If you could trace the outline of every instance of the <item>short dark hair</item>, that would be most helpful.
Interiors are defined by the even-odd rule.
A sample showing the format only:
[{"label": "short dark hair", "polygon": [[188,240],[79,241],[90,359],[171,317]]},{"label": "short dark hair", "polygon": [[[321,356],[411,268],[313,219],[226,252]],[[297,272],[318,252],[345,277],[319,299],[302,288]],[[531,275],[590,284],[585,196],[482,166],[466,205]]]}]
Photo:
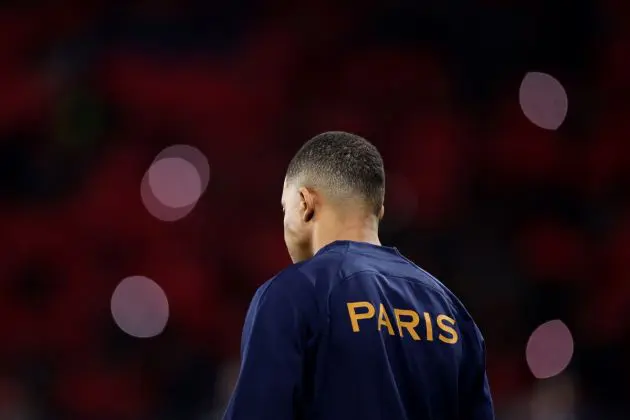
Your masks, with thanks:
[{"label": "short dark hair", "polygon": [[306,186],[318,186],[327,190],[327,192],[338,198],[347,198],[351,196],[356,196],[362,200],[374,214],[379,214],[384,201],[385,187],[385,174],[383,161],[380,153],[374,145],[360,136],[345,132],[337,131],[332,131],[320,134],[312,138],[303,145],[290,162],[287,172],[287,181],[298,179]]}]

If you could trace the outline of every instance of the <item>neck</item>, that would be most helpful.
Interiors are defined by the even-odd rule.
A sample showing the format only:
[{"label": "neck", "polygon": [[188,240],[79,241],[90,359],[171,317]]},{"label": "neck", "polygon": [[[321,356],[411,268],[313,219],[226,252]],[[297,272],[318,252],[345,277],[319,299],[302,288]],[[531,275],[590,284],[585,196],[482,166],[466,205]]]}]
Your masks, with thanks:
[{"label": "neck", "polygon": [[313,242],[313,255],[322,248],[331,243],[337,241],[349,241],[369,243],[375,245],[381,245],[378,233],[378,223],[379,221],[377,216],[367,216],[367,217],[347,219],[335,217],[320,220],[314,231]]}]

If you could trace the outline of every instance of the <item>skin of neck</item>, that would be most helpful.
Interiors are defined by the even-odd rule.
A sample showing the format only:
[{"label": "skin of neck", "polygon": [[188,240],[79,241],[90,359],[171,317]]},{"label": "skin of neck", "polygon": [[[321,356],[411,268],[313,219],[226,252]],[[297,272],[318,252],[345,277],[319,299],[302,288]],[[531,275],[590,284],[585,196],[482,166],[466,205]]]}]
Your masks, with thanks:
[{"label": "skin of neck", "polygon": [[312,250],[314,255],[322,248],[331,243],[337,241],[351,241],[369,243],[375,245],[381,245],[378,233],[379,216],[373,214],[369,214],[361,211],[352,213],[341,211],[337,208],[330,206],[324,206],[318,213],[316,223],[313,229]]}]

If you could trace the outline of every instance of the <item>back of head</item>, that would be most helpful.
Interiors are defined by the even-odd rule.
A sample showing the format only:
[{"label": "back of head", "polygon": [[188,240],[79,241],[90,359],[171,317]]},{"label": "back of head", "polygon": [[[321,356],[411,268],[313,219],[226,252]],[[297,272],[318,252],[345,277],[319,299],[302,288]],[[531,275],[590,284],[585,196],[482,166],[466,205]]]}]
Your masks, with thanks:
[{"label": "back of head", "polygon": [[355,200],[376,216],[380,214],[384,199],[385,189],[385,175],[382,157],[374,145],[360,136],[345,132],[335,131],[320,134],[307,141],[292,159],[287,170],[287,182],[295,182],[302,186],[318,189],[332,200],[343,202]]}]

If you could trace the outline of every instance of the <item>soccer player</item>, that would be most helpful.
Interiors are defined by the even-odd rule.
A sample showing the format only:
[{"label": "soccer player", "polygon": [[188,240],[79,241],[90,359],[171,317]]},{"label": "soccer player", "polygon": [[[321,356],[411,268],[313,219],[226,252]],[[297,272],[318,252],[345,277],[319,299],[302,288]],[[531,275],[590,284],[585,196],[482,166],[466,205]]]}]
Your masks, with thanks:
[{"label": "soccer player", "polygon": [[361,137],[343,132],[327,132],[313,138],[303,145],[289,164],[283,188],[284,236],[293,264],[260,287],[252,300],[243,329],[240,374],[225,415],[224,420],[439,420],[454,419],[486,420],[495,418],[486,374],[484,340],[474,321],[461,303],[442,283],[407,259],[396,249],[380,245],[377,227],[384,213],[385,174],[381,156],[373,145]]}]

